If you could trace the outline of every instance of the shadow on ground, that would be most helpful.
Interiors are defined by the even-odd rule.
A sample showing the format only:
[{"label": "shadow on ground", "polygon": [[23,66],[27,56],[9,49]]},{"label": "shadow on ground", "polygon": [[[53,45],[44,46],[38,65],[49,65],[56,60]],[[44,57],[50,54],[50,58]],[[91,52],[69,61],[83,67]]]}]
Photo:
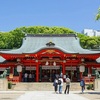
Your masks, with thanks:
[{"label": "shadow on ground", "polygon": [[100,95],[100,92],[83,92],[85,93],[79,92],[81,93],[73,93],[76,94],[89,94]]}]

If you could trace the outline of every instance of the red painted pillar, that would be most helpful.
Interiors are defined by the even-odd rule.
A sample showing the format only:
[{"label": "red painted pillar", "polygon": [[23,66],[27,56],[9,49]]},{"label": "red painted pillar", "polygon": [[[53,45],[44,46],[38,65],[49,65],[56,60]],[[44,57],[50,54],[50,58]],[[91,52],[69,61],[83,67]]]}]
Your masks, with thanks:
[{"label": "red painted pillar", "polygon": [[39,80],[39,65],[37,60],[36,65],[36,82],[40,81]]},{"label": "red painted pillar", "polygon": [[89,74],[92,74],[92,67],[89,66]]},{"label": "red painted pillar", "polygon": [[23,81],[22,80],[22,72],[19,72],[19,82]]},{"label": "red painted pillar", "polygon": [[67,74],[65,72],[65,63],[62,63],[62,71],[63,75]]},{"label": "red painted pillar", "polygon": [[13,73],[13,67],[11,65],[10,69],[10,73],[14,74]]},{"label": "red painted pillar", "polygon": [[62,66],[62,70],[64,82],[65,82],[64,74],[65,75],[66,75],[65,68],[65,63],[63,61]]},{"label": "red painted pillar", "polygon": [[80,72],[80,78],[81,80],[83,76],[83,72]]}]

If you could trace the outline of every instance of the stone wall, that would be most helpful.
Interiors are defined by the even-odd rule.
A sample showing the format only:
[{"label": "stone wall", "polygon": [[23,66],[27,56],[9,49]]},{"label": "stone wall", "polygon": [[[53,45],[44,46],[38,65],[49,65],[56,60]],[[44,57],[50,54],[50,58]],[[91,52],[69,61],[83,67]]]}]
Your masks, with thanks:
[{"label": "stone wall", "polygon": [[100,91],[100,79],[95,79],[94,84],[94,90],[99,91]]},{"label": "stone wall", "polygon": [[0,91],[6,91],[8,88],[8,80],[4,78],[1,78],[0,81]]}]

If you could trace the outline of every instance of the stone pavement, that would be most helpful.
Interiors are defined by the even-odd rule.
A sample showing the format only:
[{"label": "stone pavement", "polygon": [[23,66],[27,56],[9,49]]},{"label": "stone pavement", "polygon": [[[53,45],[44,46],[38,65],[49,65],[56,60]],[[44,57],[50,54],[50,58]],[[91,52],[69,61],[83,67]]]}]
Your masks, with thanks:
[{"label": "stone pavement", "polygon": [[[100,100],[100,91],[92,91],[88,90],[90,91],[85,91],[84,94],[81,94],[81,91],[70,91],[70,94],[66,95],[68,94],[55,94],[54,91],[0,91],[0,100],[52,100],[50,99],[55,100],[67,100],[65,99],[70,100]],[[86,99],[87,98],[89,99]]]},{"label": "stone pavement", "polygon": [[[80,87],[79,83],[73,83],[71,84],[70,93],[69,95],[65,94],[55,94],[54,92],[54,88],[52,84],[53,83],[19,83],[15,85],[13,85],[12,89],[8,89],[7,91],[0,91],[0,100],[52,100],[50,99],[55,100],[67,100],[65,99],[70,100],[100,100],[100,91],[87,90],[86,89],[84,94],[81,94]],[[65,83],[63,87],[63,93],[65,88]],[[87,98],[89,99],[86,99]]]},{"label": "stone pavement", "polygon": [[15,100],[21,96],[21,95],[25,94],[25,91],[0,91],[0,100]]},{"label": "stone pavement", "polygon": [[17,99],[15,100],[67,100],[65,99],[70,100],[90,100],[77,94],[74,94],[74,90],[73,92],[70,92],[70,94],[57,94],[52,91],[33,91],[29,92],[26,92],[26,93],[22,95]]}]

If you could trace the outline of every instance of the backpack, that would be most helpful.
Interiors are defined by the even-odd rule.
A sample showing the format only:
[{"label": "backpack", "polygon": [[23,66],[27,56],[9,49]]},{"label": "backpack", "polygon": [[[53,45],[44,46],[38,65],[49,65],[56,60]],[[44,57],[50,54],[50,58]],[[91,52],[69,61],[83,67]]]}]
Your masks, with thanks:
[{"label": "backpack", "polygon": [[58,80],[58,85],[61,85],[61,80]]},{"label": "backpack", "polygon": [[57,80],[54,80],[53,85],[54,86],[56,86],[57,82],[58,84]]},{"label": "backpack", "polygon": [[84,86],[84,81],[82,80],[81,79],[80,86]]}]

